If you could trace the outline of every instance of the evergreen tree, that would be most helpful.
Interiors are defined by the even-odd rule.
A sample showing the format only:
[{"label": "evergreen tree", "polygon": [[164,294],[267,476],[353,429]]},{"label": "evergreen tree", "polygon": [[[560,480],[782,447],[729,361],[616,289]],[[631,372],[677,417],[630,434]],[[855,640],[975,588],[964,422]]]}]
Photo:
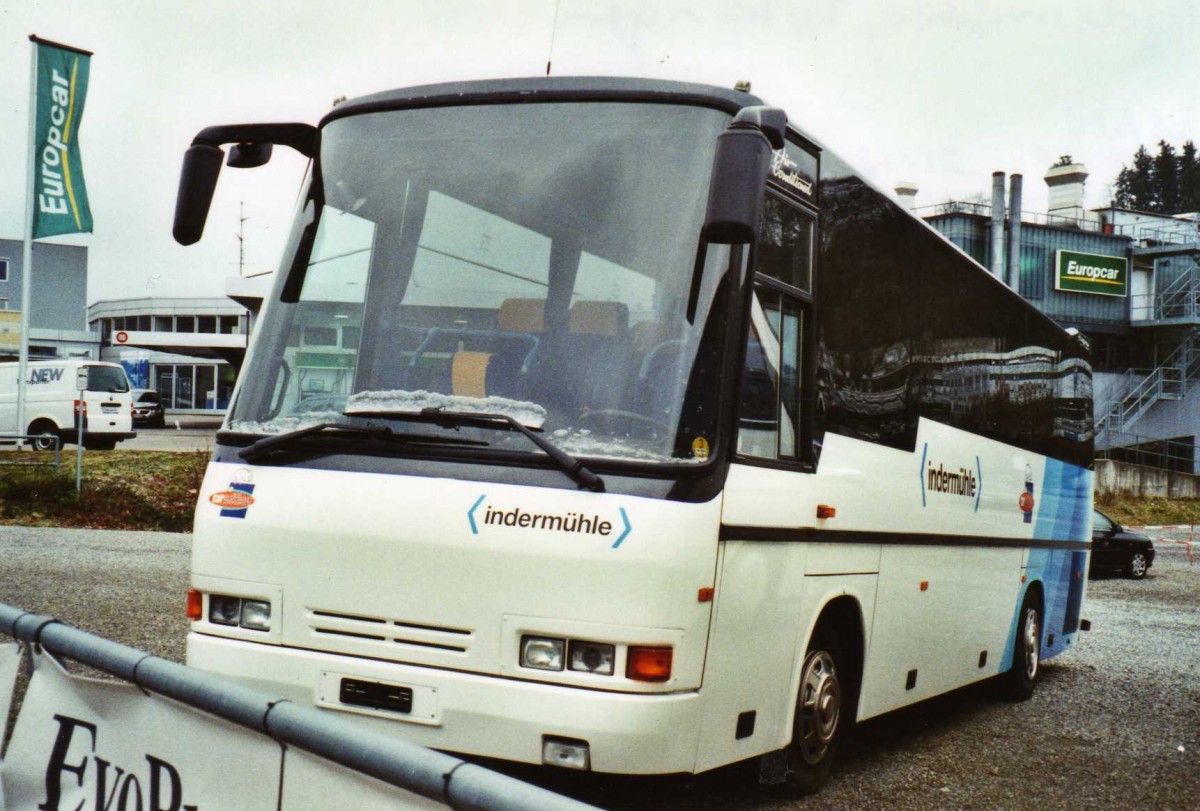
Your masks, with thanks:
[{"label": "evergreen tree", "polygon": [[1189,140],[1184,143],[1179,158],[1180,211],[1177,213],[1194,213],[1200,211],[1200,161],[1195,144]]},{"label": "evergreen tree", "polygon": [[1179,165],[1174,147],[1161,139],[1158,153],[1153,160],[1153,197],[1157,205],[1156,211],[1165,214],[1174,214],[1180,212]]},{"label": "evergreen tree", "polygon": [[1193,141],[1185,142],[1180,153],[1164,140],[1160,139],[1158,153],[1153,156],[1141,145],[1134,156],[1132,166],[1123,166],[1114,182],[1114,202],[1119,207],[1167,215],[1200,211],[1200,155]]}]

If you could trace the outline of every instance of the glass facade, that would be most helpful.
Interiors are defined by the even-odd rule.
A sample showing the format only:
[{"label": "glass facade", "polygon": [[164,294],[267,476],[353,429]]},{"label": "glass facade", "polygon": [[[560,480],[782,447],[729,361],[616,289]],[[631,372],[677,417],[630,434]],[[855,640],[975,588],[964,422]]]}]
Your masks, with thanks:
[{"label": "glass facade", "polygon": [[184,410],[223,410],[227,408],[236,377],[234,369],[230,365],[213,363],[180,363],[176,364],[152,364],[151,374],[152,386],[159,392],[165,409]]}]

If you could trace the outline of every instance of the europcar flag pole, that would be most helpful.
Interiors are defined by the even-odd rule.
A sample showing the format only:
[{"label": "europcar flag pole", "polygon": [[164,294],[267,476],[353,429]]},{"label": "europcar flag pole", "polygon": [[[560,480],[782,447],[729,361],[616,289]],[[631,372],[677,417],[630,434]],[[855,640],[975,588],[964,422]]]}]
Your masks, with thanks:
[{"label": "europcar flag pole", "polygon": [[22,270],[22,291],[16,434],[25,433],[25,389],[28,371],[28,340],[30,317],[33,240],[54,235],[92,232],[93,224],[85,187],[78,138],[90,72],[91,52],[30,36],[32,47],[30,81],[29,127],[29,154],[26,196],[26,223]]}]

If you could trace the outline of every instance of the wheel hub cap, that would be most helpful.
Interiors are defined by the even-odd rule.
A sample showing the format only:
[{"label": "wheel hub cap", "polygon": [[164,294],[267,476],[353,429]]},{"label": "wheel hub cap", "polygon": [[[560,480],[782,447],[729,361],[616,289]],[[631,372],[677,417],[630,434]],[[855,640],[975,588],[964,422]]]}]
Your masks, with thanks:
[{"label": "wheel hub cap", "polygon": [[841,695],[839,682],[833,659],[827,652],[819,651],[810,655],[802,675],[800,706],[797,714],[799,750],[806,761],[814,764],[820,761],[836,735],[840,714]]}]

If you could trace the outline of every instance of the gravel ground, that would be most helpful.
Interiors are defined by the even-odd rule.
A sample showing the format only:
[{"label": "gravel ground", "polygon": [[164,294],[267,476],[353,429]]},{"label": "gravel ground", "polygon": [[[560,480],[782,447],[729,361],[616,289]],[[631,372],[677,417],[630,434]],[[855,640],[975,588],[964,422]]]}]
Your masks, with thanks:
[{"label": "gravel ground", "polygon": [[[1012,704],[994,700],[989,684],[979,685],[862,724],[844,747],[830,783],[817,796],[792,802],[746,788],[748,769],[738,766],[690,779],[625,780],[596,778],[582,781],[573,773],[532,772],[537,781],[602,806],[617,808],[754,809],[980,809],[1121,808],[1200,809],[1200,547],[1195,564],[1189,564],[1182,546],[1161,542],[1155,564],[1144,582],[1112,578],[1091,579],[1084,614],[1094,625],[1076,649],[1045,664],[1037,693],[1028,703]],[[189,535],[0,527],[0,601],[56,616],[82,628],[178,661],[182,659],[186,626],[183,613]]]}]

